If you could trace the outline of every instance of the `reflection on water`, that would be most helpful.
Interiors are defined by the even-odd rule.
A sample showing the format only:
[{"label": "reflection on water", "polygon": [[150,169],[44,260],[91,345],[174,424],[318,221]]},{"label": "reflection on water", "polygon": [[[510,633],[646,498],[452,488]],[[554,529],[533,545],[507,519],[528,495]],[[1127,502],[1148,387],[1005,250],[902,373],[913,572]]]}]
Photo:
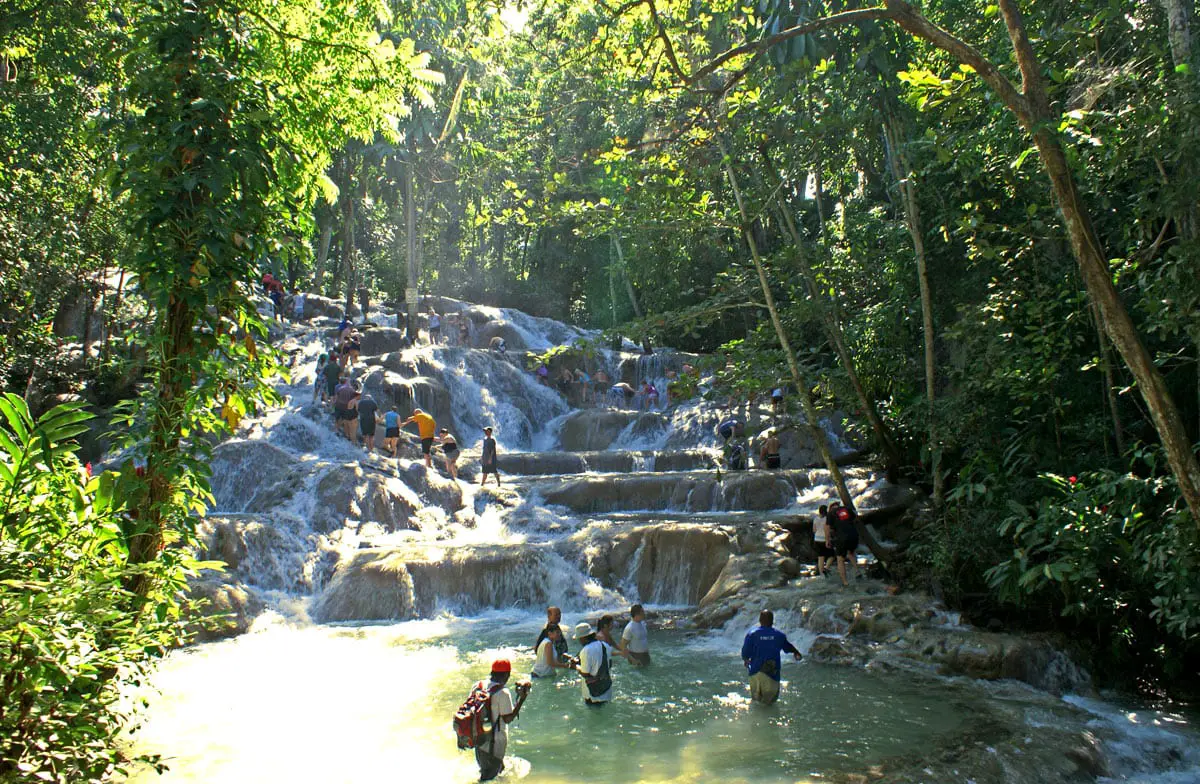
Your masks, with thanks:
[{"label": "reflection on water", "polygon": [[[137,782],[368,782],[377,781],[466,782],[478,778],[472,755],[455,749],[449,718],[473,682],[484,675],[495,656],[510,655],[518,672],[528,672],[537,621],[528,615],[515,624],[493,617],[469,620],[447,618],[373,627],[291,627],[280,622],[257,633],[172,654],[154,680],[161,695],[151,697],[150,721],[136,737],[137,751],[162,754],[172,770],[160,779],[150,771],[133,778]],[[873,675],[849,668],[785,662],[784,697],[770,709],[749,705],[736,646],[722,654],[710,643],[693,643],[680,634],[655,633],[654,666],[643,671],[616,663],[617,700],[602,710],[584,709],[578,678],[568,673],[554,681],[539,680],[512,734],[509,753],[529,762],[516,768],[530,782],[609,779],[648,782],[739,781],[756,782],[794,781],[853,771],[959,731],[978,717],[971,710],[906,677]]]}]

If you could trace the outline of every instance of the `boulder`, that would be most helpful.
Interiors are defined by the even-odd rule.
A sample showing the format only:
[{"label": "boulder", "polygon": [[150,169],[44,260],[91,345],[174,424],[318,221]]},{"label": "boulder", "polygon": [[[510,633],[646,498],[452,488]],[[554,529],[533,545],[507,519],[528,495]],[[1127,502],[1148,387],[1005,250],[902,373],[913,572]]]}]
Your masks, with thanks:
[{"label": "boulder", "polygon": [[594,408],[579,411],[571,415],[563,424],[561,431],[561,449],[571,452],[598,451],[608,449],[622,432],[632,425],[643,430],[666,427],[666,420],[661,414],[650,412],[646,413],[634,411]]},{"label": "boulder", "polygon": [[494,318],[479,325],[475,335],[476,347],[487,349],[493,337],[499,337],[505,340],[507,351],[523,351],[529,348],[520,330],[509,321]]},{"label": "boulder", "polygon": [[214,509],[220,512],[241,512],[270,509],[287,497],[276,485],[276,480],[292,475],[298,467],[298,461],[285,451],[262,440],[230,440],[214,448],[210,464],[212,472],[210,483],[214,498]]},{"label": "boulder", "polygon": [[336,319],[340,321],[344,317],[345,313],[342,303],[327,297],[315,294],[306,294],[302,320],[307,321],[320,317]]},{"label": "boulder", "polygon": [[694,605],[708,592],[724,569],[733,550],[733,544],[726,533],[703,526],[664,524],[636,529],[616,537],[605,564],[609,573],[607,582],[614,585],[626,582],[636,585],[640,599],[645,602]]},{"label": "boulder", "polygon": [[405,484],[418,493],[425,502],[441,508],[449,515],[453,515],[465,507],[461,487],[452,480],[426,468],[422,462],[414,461],[402,469],[401,477]]},{"label": "boulder", "polygon": [[208,578],[195,578],[189,582],[185,598],[194,603],[188,610],[188,630],[196,642],[205,642],[229,638],[248,632],[253,621],[265,608],[264,602],[254,592],[239,584],[230,584]]},{"label": "boulder", "polygon": [[431,414],[439,423],[453,425],[453,413],[451,395],[441,378],[434,376],[405,377],[389,370],[374,368],[361,377],[364,390],[371,393],[379,404],[381,411],[385,411],[394,405],[401,414],[407,417],[416,406]]},{"label": "boulder", "polygon": [[226,564],[226,576],[265,590],[278,590],[303,593],[311,589],[306,563],[310,545],[305,527],[301,521],[282,515],[230,515],[204,518],[197,524],[198,557],[203,560],[217,560]]},{"label": "boulder", "polygon": [[313,603],[312,617],[319,622],[363,620],[395,620],[432,616],[441,607],[449,607],[462,612],[477,612],[484,608],[543,607],[549,599],[549,572],[538,550],[509,546],[466,546],[449,549],[410,547],[359,551],[339,567],[328,587]]},{"label": "boulder", "polygon": [[714,473],[645,474],[606,476],[583,476],[540,489],[547,504],[564,506],[578,513],[644,510],[677,510],[694,512],[756,510],[768,510],[786,507],[795,501],[798,487],[807,482],[807,475],[801,472],[742,472],[724,475],[723,481],[718,481]]},{"label": "boulder", "polygon": [[315,531],[329,532],[344,526],[347,520],[378,523],[387,530],[415,529],[415,514],[422,505],[415,493],[398,479],[373,472],[368,474],[358,462],[326,467],[316,486],[316,499],[309,523]]},{"label": "boulder", "polygon": [[407,347],[407,340],[402,329],[387,327],[370,327],[362,330],[360,340],[361,348],[360,355],[365,356],[372,356],[388,354],[394,352],[398,352]]}]

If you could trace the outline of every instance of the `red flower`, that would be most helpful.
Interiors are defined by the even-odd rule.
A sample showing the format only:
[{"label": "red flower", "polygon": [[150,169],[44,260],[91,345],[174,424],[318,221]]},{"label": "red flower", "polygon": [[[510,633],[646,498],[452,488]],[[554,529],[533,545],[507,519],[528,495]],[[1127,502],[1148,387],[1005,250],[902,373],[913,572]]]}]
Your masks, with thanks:
[{"label": "red flower", "polygon": [[93,476],[93,467],[91,463],[87,462],[84,467],[85,468],[86,474],[89,478]]},{"label": "red flower", "polygon": [[1068,481],[1071,485],[1075,485],[1078,481],[1078,477],[1074,475],[1068,477]]}]

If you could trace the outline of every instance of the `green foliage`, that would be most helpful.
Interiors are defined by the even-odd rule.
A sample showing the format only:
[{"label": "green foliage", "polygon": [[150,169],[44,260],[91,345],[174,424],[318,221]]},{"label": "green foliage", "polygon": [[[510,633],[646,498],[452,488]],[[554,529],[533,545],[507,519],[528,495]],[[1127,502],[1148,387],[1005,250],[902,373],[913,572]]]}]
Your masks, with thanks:
[{"label": "green foliage", "polygon": [[1185,510],[1176,507],[1177,492],[1168,479],[1102,470],[1067,476],[1042,474],[1039,497],[1025,504],[1009,499],[1009,514],[999,523],[998,534],[1012,542],[1012,554],[986,572],[988,583],[1002,601],[1020,606],[1033,604],[1055,609],[1072,625],[1083,629],[1119,658],[1130,658],[1142,651],[1153,651],[1168,673],[1178,675],[1186,660],[1200,649],[1200,567],[1195,530]]},{"label": "green foliage", "polygon": [[121,702],[122,691],[140,682],[153,655],[162,652],[178,631],[178,609],[171,596],[182,580],[181,563],[144,565],[136,568],[158,572],[166,591],[151,597],[155,611],[139,615],[128,612],[130,597],[122,586],[131,569],[122,528],[129,515],[116,476],[108,471],[95,477],[77,460],[71,439],[85,430],[89,415],[77,405],[58,406],[34,421],[21,398],[8,394],[0,399],[0,579],[0,779],[11,781],[91,782],[105,779],[123,767],[116,740],[125,727],[127,705]]}]

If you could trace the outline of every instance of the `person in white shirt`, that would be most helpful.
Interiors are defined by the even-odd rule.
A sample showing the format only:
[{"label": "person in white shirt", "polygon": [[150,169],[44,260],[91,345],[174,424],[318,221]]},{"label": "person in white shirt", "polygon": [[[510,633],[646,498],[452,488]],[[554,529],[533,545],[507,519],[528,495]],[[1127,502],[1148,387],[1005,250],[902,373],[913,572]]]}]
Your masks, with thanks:
[{"label": "person in white shirt", "polygon": [[569,668],[573,665],[570,657],[560,656],[558,652],[559,642],[562,638],[561,627],[556,623],[549,623],[545,629],[545,635],[537,645],[535,663],[531,673],[532,677],[539,678],[554,677],[556,668]]},{"label": "person in white shirt", "polygon": [[629,661],[636,666],[647,666],[651,661],[648,644],[648,634],[646,625],[644,608],[640,604],[636,604],[631,607],[631,620],[625,627],[621,636],[620,649],[626,653]]},{"label": "person in white shirt", "polygon": [[826,528],[827,522],[826,518],[828,509],[826,505],[820,505],[817,516],[813,520],[813,533],[814,547],[816,554],[818,576],[824,577],[829,576],[835,554],[827,541]]},{"label": "person in white shirt", "polygon": [[613,684],[611,676],[611,659],[614,654],[628,657],[625,652],[615,649],[607,643],[599,639],[588,623],[584,622],[575,626],[575,636],[582,646],[576,668],[583,677],[582,688],[585,704],[595,707],[600,707],[613,699]]},{"label": "person in white shirt", "polygon": [[487,781],[495,778],[503,769],[508,737],[507,725],[518,718],[519,711],[529,693],[531,686],[528,682],[518,682],[515,687],[519,696],[514,706],[512,694],[505,686],[511,675],[511,662],[505,658],[493,662],[489,681],[486,687],[490,695],[489,716],[492,728],[475,747],[476,760],[480,770],[480,781]]}]

